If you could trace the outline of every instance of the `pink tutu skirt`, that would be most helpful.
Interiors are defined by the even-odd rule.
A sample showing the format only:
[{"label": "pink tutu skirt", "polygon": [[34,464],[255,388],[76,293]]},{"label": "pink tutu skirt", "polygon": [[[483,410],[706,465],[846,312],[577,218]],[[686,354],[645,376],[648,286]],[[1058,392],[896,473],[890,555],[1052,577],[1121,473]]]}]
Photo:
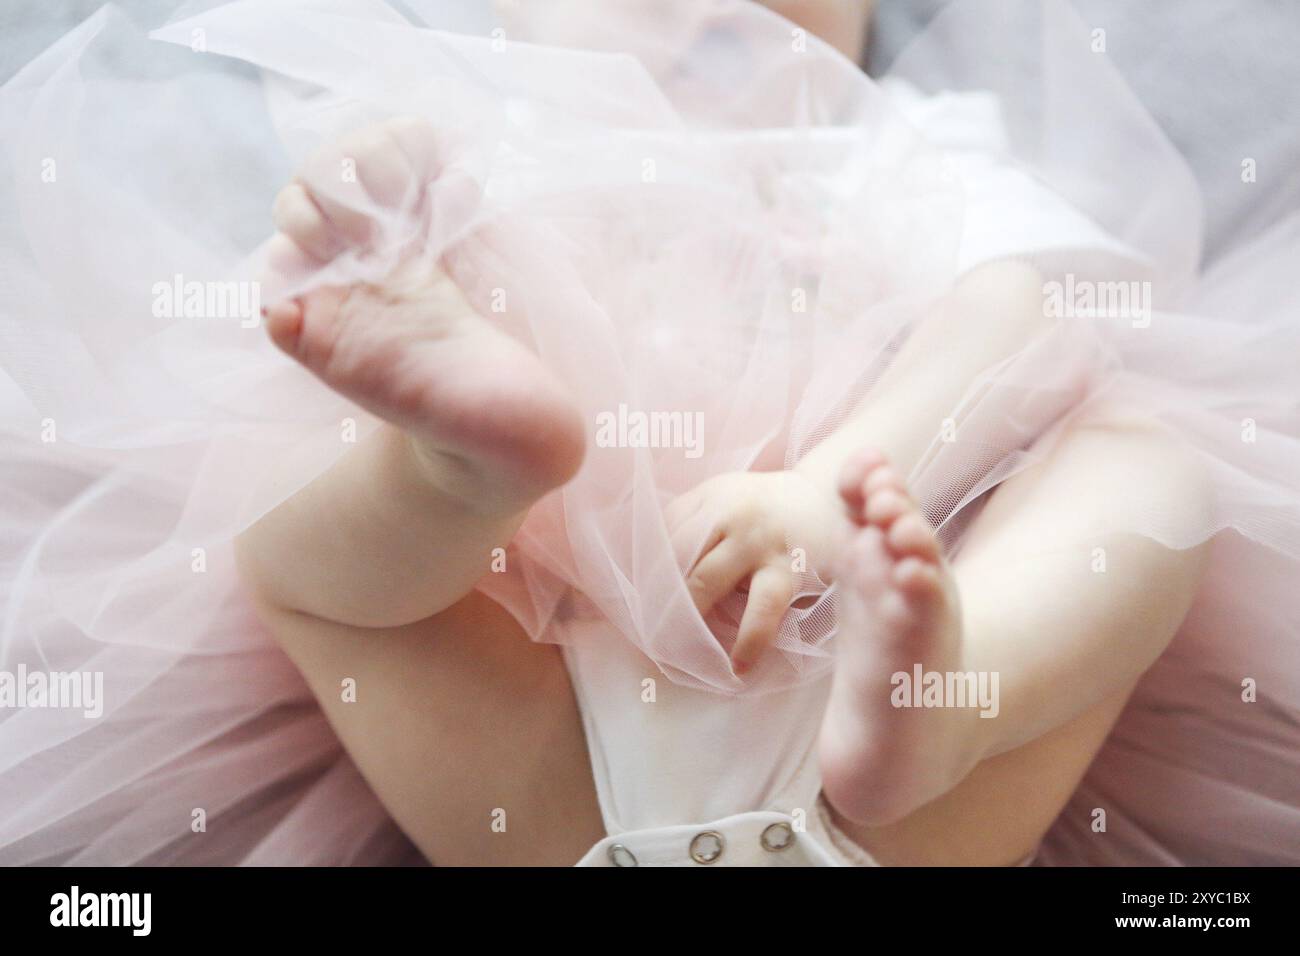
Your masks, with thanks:
[{"label": "pink tutu skirt", "polygon": [[[1022,356],[986,371],[954,410],[962,425],[909,479],[950,547],[983,494],[1035,459],[1026,411],[1061,399],[1070,368],[1087,367],[1093,401],[1166,423],[1201,455],[1215,491],[1204,523],[1186,527],[1158,511],[1118,527],[1181,549],[1213,539],[1211,569],[1184,628],[1145,679],[1040,856],[1051,864],[1300,863],[1300,323],[1295,279],[1300,219],[1294,214],[1204,272],[1200,269],[1201,196],[1185,164],[1067,6],[958,3],[939,18],[880,82],[780,17],[736,0],[623,0],[612,4],[415,2],[191,3],[149,33],[110,3],[0,87],[0,675],[98,674],[103,686],[94,707],[43,706],[31,696],[0,708],[0,863],[388,863],[417,859],[342,750],[302,680],[256,621],[233,569],[231,542],[243,529],[319,475],[380,424],[276,352],[259,326],[258,307],[322,284],[377,280],[410,255],[444,263],[483,312],[530,347],[573,388],[594,437],[578,477],[537,505],[495,572],[480,583],[537,641],[561,641],[576,607],[640,649],[674,682],[724,695],[776,692],[825,675],[834,657],[835,589],[808,573],[770,659],[742,680],[727,663],[739,606],[706,623],[692,607],[664,524],[663,505],[709,477],[732,470],[790,467],[856,407],[916,319],[971,267],[1003,258],[1031,261],[1072,316]],[[315,189],[371,218],[378,241],[311,273],[265,277],[271,198],[297,169]],[[437,177],[394,206],[376,207],[323,147],[356,128],[397,116],[425,119],[452,144]],[[1090,830],[1095,807],[1109,814],[1105,839]]]}]

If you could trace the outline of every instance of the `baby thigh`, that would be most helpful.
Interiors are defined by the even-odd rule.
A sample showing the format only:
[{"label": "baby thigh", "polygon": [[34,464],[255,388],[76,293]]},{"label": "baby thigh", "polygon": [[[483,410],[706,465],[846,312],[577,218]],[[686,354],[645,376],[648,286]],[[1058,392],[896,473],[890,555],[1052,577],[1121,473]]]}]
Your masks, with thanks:
[{"label": "baby thigh", "polygon": [[[453,606],[423,621],[397,628],[369,629],[340,625],[296,613],[263,610],[263,617],[308,682],[344,746],[384,806],[421,851],[435,865],[570,865],[605,835],[581,722],[565,665],[557,646],[532,643],[506,611],[476,591]],[[345,700],[341,688],[347,678],[355,680],[355,700]]]}]

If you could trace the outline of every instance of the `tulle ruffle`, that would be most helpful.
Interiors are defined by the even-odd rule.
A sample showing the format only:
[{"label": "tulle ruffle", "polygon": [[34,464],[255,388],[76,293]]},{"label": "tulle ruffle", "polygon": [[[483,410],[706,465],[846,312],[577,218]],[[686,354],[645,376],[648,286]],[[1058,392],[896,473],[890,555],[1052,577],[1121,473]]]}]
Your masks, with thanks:
[{"label": "tulle ruffle", "polygon": [[[1295,217],[1204,275],[1198,273],[1201,198],[1183,163],[1066,7],[961,3],[940,17],[881,84],[767,10],[731,1],[614,4],[597,19],[568,3],[487,5],[340,2],[190,4],[148,37],[110,4],[0,88],[0,338],[5,372],[3,558],[1,665],[105,674],[104,716],[31,708],[0,717],[0,860],[7,862],[380,862],[410,853],[339,748],[301,681],[253,620],[233,570],[229,544],[240,531],[322,472],[378,424],[272,350],[252,308],[324,283],[374,280],[411,255],[445,263],[481,310],[529,345],[569,384],[591,424],[656,413],[699,416],[701,442],[642,448],[629,436],[594,446],[576,480],[538,504],[507,553],[507,571],[480,584],[537,640],[563,640],[572,616],[599,617],[679,683],[725,694],[775,691],[826,672],[834,633],[834,590],[809,574],[770,660],[747,680],[732,674],[726,652],[741,599],[708,624],[691,607],[662,515],[665,503],[716,473],[793,464],[851,412],[915,320],[973,265],[1010,257],[1031,261],[1051,282],[1132,283],[1151,292],[1149,315],[1074,323],[982,376],[953,411],[963,424],[956,441],[937,442],[909,480],[951,546],[982,494],[1034,459],[1029,443],[1074,376],[1085,375],[1094,401],[1165,421],[1199,452],[1216,489],[1212,512],[1194,528],[1154,511],[1134,531],[1182,548],[1218,536],[1203,598],[1170,652],[1152,671],[1044,852],[1052,862],[1295,862],[1300,762],[1299,599],[1286,588],[1300,558],[1300,435],[1293,368],[1300,332],[1288,269],[1300,247]],[[311,272],[267,271],[268,207],[295,169],[321,192],[371,220],[378,242]],[[389,117],[427,118],[444,144],[437,177],[382,207],[340,172],[347,158],[319,150],[342,134]],[[1116,807],[1108,840],[1080,823],[1097,804]],[[1143,816],[1151,781],[1180,812]],[[1241,679],[1260,675],[1260,702],[1238,703]],[[1022,38],[1014,64],[1002,55],[1005,35]]]}]

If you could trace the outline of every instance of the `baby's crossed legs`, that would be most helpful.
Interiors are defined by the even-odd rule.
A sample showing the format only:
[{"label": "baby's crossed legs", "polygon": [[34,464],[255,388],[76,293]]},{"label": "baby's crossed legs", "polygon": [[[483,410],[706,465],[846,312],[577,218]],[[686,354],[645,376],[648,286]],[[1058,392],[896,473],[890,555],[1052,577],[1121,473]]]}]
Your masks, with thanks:
[{"label": "baby's crossed legs", "polygon": [[[273,338],[314,373],[391,423],[242,535],[237,548],[241,569],[265,621],[310,684],[349,753],[396,821],[432,861],[448,864],[572,863],[604,834],[584,736],[566,669],[556,647],[531,643],[504,610],[472,590],[493,548],[507,543],[532,501],[568,478],[580,459],[580,422],[561,389],[532,358],[492,329],[438,271],[391,289],[328,290],[275,310],[267,321]],[[943,767],[955,785],[922,806],[909,805],[907,787],[863,797],[842,787],[830,797],[847,831],[885,863],[1011,863],[1031,849],[1072,792],[1141,672],[1162,650],[1189,605],[1199,558],[1136,539],[1099,539],[1091,517],[1173,501],[1195,510],[1198,493],[1177,445],[1150,429],[1073,426],[1045,459],[1000,487],[974,526],[952,572],[963,597],[961,669],[1002,672],[1001,717],[960,735],[969,766]],[[305,254],[329,248],[330,212],[297,188],[280,208],[281,228]],[[997,329],[958,320],[941,337],[968,330],[973,375],[988,365]],[[906,403],[926,423],[952,403],[929,383]],[[903,470],[923,446],[900,434],[880,441]],[[1092,575],[1088,560],[1096,547],[1108,548],[1110,575]],[[346,677],[357,681],[356,702],[342,703],[338,688]],[[925,360],[917,345],[898,356],[899,369]],[[511,388],[497,388],[496,366],[509,367]],[[365,180],[367,145],[352,144]],[[521,460],[532,480],[507,479]],[[870,635],[843,632],[838,640],[864,642]]]},{"label": "baby's crossed legs", "polygon": [[[1143,538],[1092,536],[1087,519],[1089,508],[1138,507],[1187,493],[1179,447],[1146,429],[1092,425],[1070,428],[1047,458],[1000,487],[969,534],[967,551],[953,564],[965,601],[969,669],[1001,670],[1001,715],[989,739],[1030,738],[983,760],[949,791],[889,825],[861,825],[836,812],[841,827],[884,864],[1011,864],[1030,853],[1067,801],[1112,726],[1138,676],[1171,638],[1195,588],[1197,553],[1171,551]],[[570,864],[604,835],[581,722],[559,649],[531,642],[512,618],[483,595],[473,591],[439,614],[397,627],[369,628],[333,623],[306,613],[263,604],[263,618],[308,680],[345,746],[387,809],[427,857],[441,864]],[[357,701],[343,704],[338,689],[346,676],[357,680]],[[1091,566],[1094,547],[1105,547],[1109,569],[1098,575]],[[1055,558],[1041,554],[1044,534],[1056,536]],[[1025,659],[1026,647],[1051,652]]]}]

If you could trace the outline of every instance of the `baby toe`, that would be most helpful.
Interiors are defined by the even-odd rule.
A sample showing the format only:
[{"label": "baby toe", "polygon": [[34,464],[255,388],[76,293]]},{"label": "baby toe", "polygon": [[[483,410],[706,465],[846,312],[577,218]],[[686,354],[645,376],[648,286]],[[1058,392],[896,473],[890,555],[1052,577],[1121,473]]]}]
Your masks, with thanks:
[{"label": "baby toe", "polygon": [[374,201],[385,207],[399,207],[418,187],[418,170],[394,134],[392,122],[370,127],[355,134],[341,144],[341,149],[351,163],[357,179]]},{"label": "baby toe", "polygon": [[268,334],[276,346],[290,355],[296,355],[302,328],[303,313],[301,305],[297,300],[288,300],[271,306],[264,310]]},{"label": "baby toe", "polygon": [[865,508],[865,516],[868,523],[887,529],[900,517],[910,512],[912,506],[910,500],[899,490],[889,486],[868,497]]},{"label": "baby toe", "polygon": [[909,556],[898,562],[894,569],[893,578],[895,584],[909,599],[922,600],[939,593],[940,589],[939,571],[933,563]]},{"label": "baby toe", "polygon": [[412,173],[418,177],[427,180],[436,176],[447,157],[443,155],[449,149],[446,140],[451,136],[447,131],[440,132],[429,122],[418,117],[404,116],[395,118],[384,124],[384,129],[391,142],[397,147]]},{"label": "baby toe", "polygon": [[334,287],[324,287],[312,291],[300,299],[301,316],[294,353],[301,362],[332,385],[339,387],[346,384],[335,367],[336,346],[340,338],[341,310],[347,291]]},{"label": "baby toe", "polygon": [[329,221],[302,183],[294,182],[280,190],[273,205],[272,218],[277,229],[307,255],[321,262],[327,261],[339,252],[340,244]]},{"label": "baby toe", "polygon": [[860,519],[865,501],[864,481],[869,473],[885,461],[883,455],[875,449],[864,449],[853,456],[846,462],[841,472],[838,487],[839,494],[856,520]]},{"label": "baby toe", "polygon": [[938,560],[938,547],[930,527],[920,515],[913,511],[896,519],[888,529],[887,539],[890,550],[897,558],[912,557],[931,562]]},{"label": "baby toe", "polygon": [[905,493],[905,486],[902,478],[894,468],[887,464],[882,464],[868,472],[864,482],[864,488],[868,497],[888,488],[895,489]]}]

